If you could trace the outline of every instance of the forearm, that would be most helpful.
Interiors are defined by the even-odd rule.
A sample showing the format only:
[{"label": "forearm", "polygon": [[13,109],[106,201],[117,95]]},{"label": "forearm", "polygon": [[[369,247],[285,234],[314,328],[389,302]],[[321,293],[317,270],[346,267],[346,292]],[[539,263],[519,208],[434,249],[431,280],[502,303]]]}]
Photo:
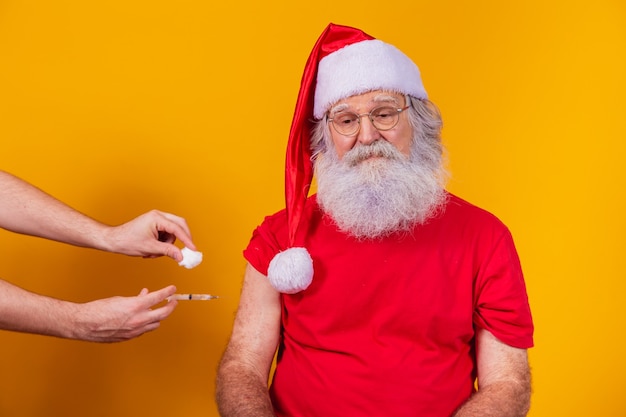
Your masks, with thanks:
[{"label": "forearm", "polygon": [[13,285],[0,279],[0,329],[67,338],[75,338],[74,332],[73,319],[79,306],[73,303],[35,294]]},{"label": "forearm", "polygon": [[34,186],[8,173],[0,171],[0,227],[18,233],[41,237],[79,246],[108,250],[104,237],[109,227],[94,220],[72,208]]},{"label": "forearm", "polygon": [[216,400],[219,412],[221,417],[273,417],[275,416],[269,395],[267,385],[267,380],[259,372],[255,372],[252,368],[229,358],[227,352],[219,367],[216,388]]},{"label": "forearm", "polygon": [[530,375],[526,381],[505,381],[494,383],[477,391],[452,417],[522,417],[526,416],[529,410],[531,393],[530,384]]}]

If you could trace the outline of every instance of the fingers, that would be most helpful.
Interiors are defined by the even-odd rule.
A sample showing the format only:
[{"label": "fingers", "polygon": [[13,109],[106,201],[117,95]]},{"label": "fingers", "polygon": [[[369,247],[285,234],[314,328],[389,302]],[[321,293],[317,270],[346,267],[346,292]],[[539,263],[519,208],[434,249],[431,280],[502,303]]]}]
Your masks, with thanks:
[{"label": "fingers", "polygon": [[143,288],[139,295],[141,298],[141,308],[147,309],[166,300],[169,296],[173,295],[176,291],[176,287],[174,285],[170,285],[161,289],[150,293],[147,289]]},{"label": "fingers", "polygon": [[166,243],[174,243],[175,239],[178,239],[187,247],[194,250],[196,249],[191,237],[191,233],[185,219],[170,213],[165,212],[155,211],[162,219],[162,221],[157,223],[157,230],[159,234],[159,240],[160,240]]},{"label": "fingers", "polygon": [[173,244],[175,242],[176,238],[175,236],[169,233],[161,231],[158,231],[158,235],[157,240],[161,242],[167,243],[171,243]]},{"label": "fingers", "polygon": [[156,210],[151,210],[120,226],[114,227],[109,232],[112,249],[109,251],[135,256],[141,256],[147,258],[155,258],[165,255],[179,262],[184,259],[180,249],[174,244],[177,239],[194,251],[196,247],[192,240],[190,231],[186,222],[183,218],[170,213],[163,212]]},{"label": "fingers", "polygon": [[178,301],[172,300],[163,306],[152,310],[149,312],[149,316],[154,322],[158,323],[164,320],[171,315],[171,314],[178,305]]},{"label": "fingers", "polygon": [[160,326],[160,322],[164,320],[171,315],[171,314],[178,305],[178,301],[170,301],[162,307],[151,309],[151,307],[164,301],[170,296],[174,294],[176,290],[175,286],[172,285],[151,293],[145,288],[141,290],[138,297],[141,298],[141,307],[143,311],[141,321],[142,324],[137,326],[135,333],[132,337],[137,337],[145,333],[155,330]]},{"label": "fingers", "polygon": [[152,309],[147,311],[146,318],[146,323],[143,328],[143,332],[148,331],[155,329],[159,326],[160,322],[164,320],[170,316],[174,310],[178,305],[177,300],[167,301],[167,303],[161,307]]},{"label": "fingers", "polygon": [[[171,243],[159,243],[158,249],[160,254],[164,255],[173,259],[174,261],[179,262],[183,260],[183,255],[180,248]],[[157,257],[156,255],[150,257]]]},{"label": "fingers", "polygon": [[174,245],[175,241],[178,239],[188,248],[195,250],[196,247],[192,240],[190,231],[186,221],[182,218],[173,214],[156,210],[152,210],[148,215],[152,216],[153,225],[157,240],[154,244],[155,250],[158,250],[158,255],[152,254],[146,257],[153,257],[161,255],[167,256],[178,262],[182,261],[183,257],[180,248]]}]

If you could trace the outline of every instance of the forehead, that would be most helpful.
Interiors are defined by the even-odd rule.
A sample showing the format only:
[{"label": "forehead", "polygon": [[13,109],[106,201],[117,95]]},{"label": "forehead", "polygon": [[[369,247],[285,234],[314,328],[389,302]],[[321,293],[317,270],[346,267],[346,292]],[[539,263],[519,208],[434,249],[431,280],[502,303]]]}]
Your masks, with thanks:
[{"label": "forehead", "polygon": [[330,107],[329,113],[335,113],[339,111],[349,110],[354,111],[361,111],[364,109],[368,110],[374,107],[382,105],[393,105],[397,106],[401,105],[404,96],[398,93],[380,90],[373,91],[348,97],[339,101]]}]

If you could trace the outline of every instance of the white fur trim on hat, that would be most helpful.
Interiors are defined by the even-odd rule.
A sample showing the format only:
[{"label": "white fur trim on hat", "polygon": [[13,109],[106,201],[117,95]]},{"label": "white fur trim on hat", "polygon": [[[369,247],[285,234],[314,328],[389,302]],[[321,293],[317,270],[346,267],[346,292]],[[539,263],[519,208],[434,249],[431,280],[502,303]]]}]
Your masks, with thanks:
[{"label": "white fur trim on hat", "polygon": [[418,67],[407,56],[394,46],[378,40],[364,40],[344,47],[326,56],[319,62],[313,112],[315,119],[321,119],[329,107],[341,99],[379,89],[406,94],[422,99],[427,99],[427,94],[423,85]]},{"label": "white fur trim on hat", "polygon": [[296,293],[305,289],[311,284],[313,275],[313,264],[311,256],[305,248],[299,247],[292,247],[275,255],[269,265],[268,272],[268,278],[272,286],[280,292],[290,294]]}]

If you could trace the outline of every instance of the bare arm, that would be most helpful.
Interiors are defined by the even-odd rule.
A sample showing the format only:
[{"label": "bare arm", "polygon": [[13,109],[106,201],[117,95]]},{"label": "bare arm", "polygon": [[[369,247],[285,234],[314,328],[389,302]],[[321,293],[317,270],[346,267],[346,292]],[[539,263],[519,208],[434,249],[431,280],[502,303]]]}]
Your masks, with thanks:
[{"label": "bare arm", "polygon": [[166,255],[178,261],[183,260],[180,250],[173,244],[177,237],[190,249],[195,249],[185,220],[175,215],[154,210],[144,214],[120,226],[107,226],[81,213],[34,186],[4,171],[0,171],[0,228],[23,234],[31,235],[75,245],[129,255],[150,257]]},{"label": "bare arm", "polygon": [[506,345],[493,336],[489,331],[481,329],[477,332],[476,341],[478,376],[478,390],[452,417],[523,417],[527,415],[530,406],[531,380],[527,351]]},{"label": "bare arm", "polygon": [[173,285],[151,293],[145,288],[136,297],[114,297],[80,304],[56,299],[32,293],[0,279],[0,329],[95,342],[117,342],[131,339],[158,328],[161,321],[168,317],[177,305],[175,300],[159,308],[151,309],[154,305],[162,302],[177,290]]},{"label": "bare arm", "polygon": [[220,364],[217,377],[216,398],[221,417],[272,417],[274,414],[267,387],[270,369],[279,338],[281,309],[279,293],[270,284],[266,277],[248,265],[246,271],[239,306],[230,340]]}]

